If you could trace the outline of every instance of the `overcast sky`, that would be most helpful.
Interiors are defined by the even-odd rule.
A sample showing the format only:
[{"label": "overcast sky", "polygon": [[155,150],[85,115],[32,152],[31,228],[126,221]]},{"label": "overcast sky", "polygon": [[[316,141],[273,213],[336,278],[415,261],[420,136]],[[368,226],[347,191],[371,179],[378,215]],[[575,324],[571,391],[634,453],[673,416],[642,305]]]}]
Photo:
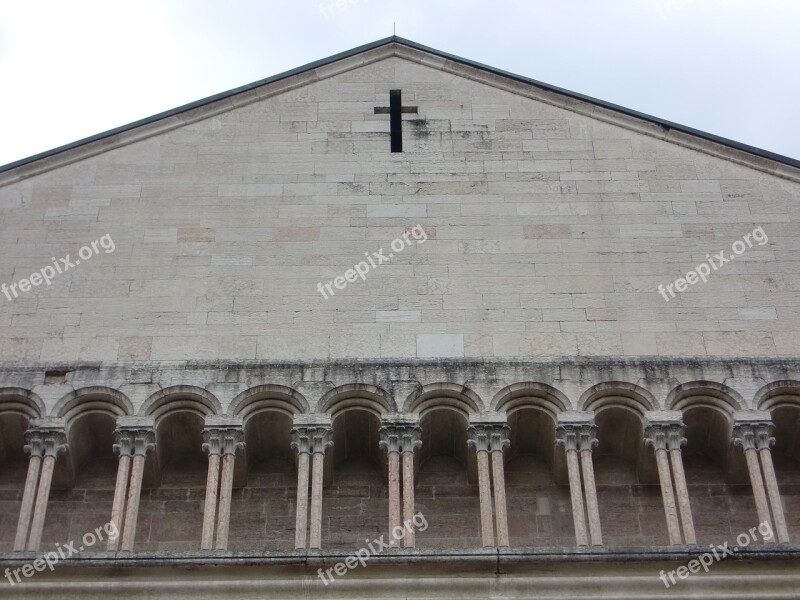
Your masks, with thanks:
[{"label": "overcast sky", "polygon": [[453,54],[778,153],[800,159],[800,4],[798,0],[352,0],[317,0],[256,1],[140,0],[136,2],[0,0],[0,165],[389,36],[395,21],[398,35]]}]

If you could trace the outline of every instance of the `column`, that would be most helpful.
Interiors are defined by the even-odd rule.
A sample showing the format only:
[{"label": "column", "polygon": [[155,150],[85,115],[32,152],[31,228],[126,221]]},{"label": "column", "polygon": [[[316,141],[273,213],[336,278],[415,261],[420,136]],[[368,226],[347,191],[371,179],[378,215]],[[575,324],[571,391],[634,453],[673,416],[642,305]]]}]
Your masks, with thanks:
[{"label": "column", "polygon": [[[412,523],[415,512],[415,490],[414,467],[414,451],[422,446],[421,437],[421,429],[418,425],[404,426],[401,439],[402,473],[403,515],[405,524]],[[411,526],[406,526],[406,531],[404,539],[404,547],[409,548],[415,547],[415,529]]]},{"label": "column", "polygon": [[113,451],[119,455],[118,467],[112,511],[110,522],[113,524],[113,528],[118,534],[113,537],[109,536],[106,548],[110,551],[117,551],[120,545],[122,529],[129,483],[133,451],[133,443],[132,436],[120,435],[119,431],[115,431],[116,442],[112,447]]},{"label": "column", "polygon": [[24,451],[30,456],[26,479],[13,549],[17,552],[25,551],[26,547],[35,498],[39,480],[44,447],[42,436],[26,435],[28,442],[24,447]]},{"label": "column", "polygon": [[400,441],[401,433],[398,427],[390,425],[384,425],[379,430],[380,439],[379,447],[387,451],[388,473],[388,520],[390,547],[399,545],[399,539],[394,536],[392,532],[401,525],[400,502]]},{"label": "column", "polygon": [[657,464],[661,491],[666,520],[669,541],[670,545],[681,545],[682,541],[675,500],[667,446],[668,446],[668,432],[665,426],[658,424],[650,424],[645,428],[644,437],[644,442],[646,446],[653,448]]},{"label": "column", "polygon": [[216,534],[215,549],[220,550],[227,549],[229,530],[235,457],[237,451],[245,448],[243,429],[225,429],[222,434],[222,470],[220,484],[219,502]]},{"label": "column", "polygon": [[593,466],[592,451],[598,444],[596,433],[597,429],[594,424],[583,424],[580,429],[578,440],[578,448],[583,478],[583,484],[586,501],[587,514],[591,544],[599,546],[603,545],[599,510]]},{"label": "column", "polygon": [[509,434],[510,430],[508,426],[504,424],[493,426],[490,430],[490,446],[489,450],[491,455],[494,498],[497,542],[497,547],[506,547],[510,546],[509,539],[506,496],[505,490],[504,465],[503,451],[510,445]]},{"label": "column", "polygon": [[296,429],[291,432],[292,438],[291,447],[298,452],[298,475],[296,509],[296,526],[295,549],[306,549],[308,526],[309,474],[309,459],[311,452],[311,440],[306,429]]},{"label": "column", "polygon": [[769,423],[761,423],[755,429],[755,440],[762,468],[772,514],[775,524],[775,531],[778,543],[789,543],[789,533],[782,504],[773,462],[771,456],[771,448],[775,443],[775,439],[772,435],[774,430],[774,425]]},{"label": "column", "polygon": [[578,426],[571,424],[564,424],[557,427],[556,436],[556,444],[565,448],[567,464],[576,541],[578,546],[587,546],[588,542],[583,495],[578,459]]},{"label": "column", "polygon": [[468,428],[468,446],[474,448],[476,452],[479,488],[480,510],[482,542],[483,547],[494,546],[494,537],[493,514],[490,482],[489,461],[489,433],[483,425],[475,425]]},{"label": "column", "polygon": [[667,438],[667,449],[670,457],[675,488],[685,544],[692,545],[697,544],[689,494],[684,471],[682,455],[682,447],[688,442],[684,435],[685,425],[681,422],[669,426]]},{"label": "column", "polygon": [[746,461],[757,510],[759,521],[767,524],[774,530],[770,513],[759,460],[756,439],[756,429],[759,424],[747,423],[741,423],[734,426],[733,439],[735,446],[742,448]]},{"label": "column", "polygon": [[39,551],[46,515],[52,478],[58,454],[67,450],[66,435],[62,429],[48,429],[46,430],[34,430],[30,432],[30,437],[27,432],[25,436],[31,439],[40,438],[43,451],[37,491],[35,499],[27,546],[27,551]]},{"label": "column", "polygon": [[324,457],[326,449],[333,445],[331,428],[326,427],[316,427],[312,434],[312,450],[311,505],[309,540],[309,549],[321,549],[322,514]]},{"label": "column", "polygon": [[218,500],[220,469],[220,458],[222,451],[222,441],[218,431],[204,430],[203,434],[204,440],[202,450],[208,453],[208,460],[207,481],[204,506],[203,524],[201,538],[201,550],[208,550],[213,549]]},{"label": "column", "polygon": [[126,440],[123,444],[130,444],[132,453],[132,461],[129,485],[121,535],[122,540],[120,550],[129,552],[133,550],[135,539],[141,493],[142,481],[147,453],[155,448],[155,433],[151,428],[128,429],[119,429],[115,432],[115,436],[118,440],[117,444],[121,449],[123,445],[122,439]]}]

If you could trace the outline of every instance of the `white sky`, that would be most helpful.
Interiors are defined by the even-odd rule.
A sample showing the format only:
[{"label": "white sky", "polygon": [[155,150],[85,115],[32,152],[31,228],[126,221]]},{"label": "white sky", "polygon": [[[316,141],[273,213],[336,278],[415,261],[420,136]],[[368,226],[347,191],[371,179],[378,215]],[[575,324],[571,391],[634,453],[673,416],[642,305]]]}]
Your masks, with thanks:
[{"label": "white sky", "polygon": [[800,156],[800,0],[339,0],[341,11],[334,0],[212,1],[207,0],[69,1],[0,0],[0,165],[389,36],[395,21],[398,35],[450,53],[795,158]]}]

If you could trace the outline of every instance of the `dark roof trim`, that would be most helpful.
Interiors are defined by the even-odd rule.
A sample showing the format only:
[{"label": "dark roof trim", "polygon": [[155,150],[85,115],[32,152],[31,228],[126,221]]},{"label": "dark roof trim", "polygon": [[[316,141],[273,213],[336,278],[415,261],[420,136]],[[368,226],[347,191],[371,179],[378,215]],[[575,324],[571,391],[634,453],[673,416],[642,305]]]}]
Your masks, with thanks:
[{"label": "dark roof trim", "polygon": [[135,129],[226,98],[330,64],[391,43],[396,43],[497,75],[583,101],[623,114],[654,123],[668,130],[672,129],[764,158],[788,165],[800,169],[800,161],[792,158],[662,119],[588,96],[492,67],[431,48],[397,36],[391,36],[296,68],[252,83],[207,97],[107,131],[1,166],[0,173],[115,135]]}]

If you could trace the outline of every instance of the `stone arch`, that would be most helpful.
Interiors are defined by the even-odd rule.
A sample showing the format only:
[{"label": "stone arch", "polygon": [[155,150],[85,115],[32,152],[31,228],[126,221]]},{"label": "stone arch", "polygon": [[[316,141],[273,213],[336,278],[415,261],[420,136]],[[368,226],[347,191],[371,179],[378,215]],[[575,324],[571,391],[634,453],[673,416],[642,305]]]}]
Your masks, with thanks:
[{"label": "stone arch", "polygon": [[160,390],[149,397],[144,403],[140,410],[140,416],[153,416],[157,423],[170,414],[181,411],[191,412],[203,418],[210,415],[219,415],[221,411],[221,405],[218,399],[209,391],[199,387],[184,385],[178,385]]},{"label": "stone arch", "polygon": [[760,410],[771,411],[777,408],[787,406],[792,406],[800,408],[800,381],[794,380],[780,380],[763,386],[756,394],[754,398],[754,406]]},{"label": "stone arch", "polygon": [[38,395],[24,388],[10,387],[0,388],[0,414],[5,413],[10,413],[20,415],[31,419],[44,417],[46,413],[46,409],[44,403]]},{"label": "stone arch", "polygon": [[556,422],[558,414],[567,411],[570,403],[567,397],[557,389],[547,384],[536,382],[520,382],[508,386],[499,391],[492,400],[490,406],[492,410],[504,412],[510,415],[516,411],[525,408],[537,408],[548,414]]},{"label": "stone arch", "polygon": [[265,410],[275,410],[291,417],[309,412],[309,403],[303,395],[294,389],[285,386],[274,384],[267,384],[253,387],[246,390],[236,396],[229,406],[227,414],[231,416],[242,416],[245,423],[252,417]]},{"label": "stone arch", "polygon": [[688,409],[703,406],[712,408],[726,415],[730,421],[734,412],[745,407],[745,401],[738,392],[723,384],[711,381],[700,380],[684,383],[675,387],[667,396],[666,405],[669,409],[684,412]]},{"label": "stone arch", "polygon": [[441,382],[423,386],[409,396],[404,403],[404,411],[415,414],[420,418],[432,410],[439,408],[446,408],[456,411],[469,422],[471,415],[477,415],[484,405],[480,397],[472,390],[466,386],[453,383]]},{"label": "stone arch", "polygon": [[356,408],[366,410],[380,419],[384,414],[396,411],[396,406],[390,395],[385,390],[370,384],[347,384],[335,388],[329,391],[320,399],[315,412],[330,414],[332,418],[338,417],[342,412]]},{"label": "stone arch", "polygon": [[127,396],[115,389],[101,386],[91,386],[72,391],[59,400],[52,412],[57,417],[64,418],[68,429],[76,419],[82,415],[90,413],[101,413],[109,415],[115,418],[121,416],[131,416],[134,412],[133,404]]},{"label": "stone arch", "polygon": [[658,405],[653,395],[646,389],[638,385],[626,382],[616,381],[598,383],[589,389],[582,395],[578,405],[584,410],[596,413],[609,407],[619,407],[634,413],[643,420],[646,412],[655,409]]}]

